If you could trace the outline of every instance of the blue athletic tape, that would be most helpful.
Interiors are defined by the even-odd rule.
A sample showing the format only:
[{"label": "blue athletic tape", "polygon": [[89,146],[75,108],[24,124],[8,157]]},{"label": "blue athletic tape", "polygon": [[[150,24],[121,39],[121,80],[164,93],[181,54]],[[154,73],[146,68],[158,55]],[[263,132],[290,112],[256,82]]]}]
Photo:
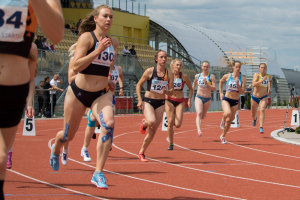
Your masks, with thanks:
[{"label": "blue athletic tape", "polygon": [[116,105],[115,95],[113,95],[113,102],[112,100],[113,105]]},{"label": "blue athletic tape", "polygon": [[90,109],[88,116],[88,127],[96,127],[96,118],[93,122],[90,118],[90,116],[92,112],[91,111]]},{"label": "blue athletic tape", "polygon": [[64,132],[63,139],[59,141],[62,143],[68,142],[67,141],[68,134],[69,128],[69,127],[68,123],[66,123]]},{"label": "blue athletic tape", "polygon": [[102,127],[106,129],[107,130],[107,134],[102,137],[101,139],[104,144],[109,138],[111,138],[111,142],[113,143],[113,137],[114,127],[111,127],[107,126],[107,125],[104,121],[102,110],[99,115],[100,120]]}]

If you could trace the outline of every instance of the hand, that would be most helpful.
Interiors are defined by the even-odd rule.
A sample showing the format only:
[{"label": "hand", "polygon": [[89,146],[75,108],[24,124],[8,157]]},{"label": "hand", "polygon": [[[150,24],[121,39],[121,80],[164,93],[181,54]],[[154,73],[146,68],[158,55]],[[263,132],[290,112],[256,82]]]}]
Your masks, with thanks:
[{"label": "hand", "polygon": [[111,42],[110,38],[104,37],[100,37],[100,40],[99,40],[97,49],[101,50],[99,51],[102,52],[108,47],[111,45]]},{"label": "hand", "polygon": [[188,99],[188,103],[187,101],[188,105],[189,109],[192,105],[191,102],[191,99]]},{"label": "hand", "polygon": [[271,90],[268,91],[268,96],[272,95],[271,94]]},{"label": "hand", "polygon": [[262,80],[265,81],[267,78],[267,76],[264,76]]},{"label": "hand", "polygon": [[116,85],[110,80],[108,80],[108,85],[110,90],[113,92],[116,90]]},{"label": "hand", "polygon": [[203,80],[204,85],[208,86],[208,83],[205,77]]},{"label": "hand", "polygon": [[123,93],[123,89],[120,89],[119,94],[119,96],[123,96],[124,94]]},{"label": "hand", "polygon": [[220,100],[221,102],[224,96],[224,94],[222,93],[220,93]]},{"label": "hand", "polygon": [[59,90],[62,92],[64,92],[64,89]]},{"label": "hand", "polygon": [[138,101],[137,107],[141,110],[143,109],[143,102],[142,101]]},{"label": "hand", "polygon": [[29,118],[33,118],[33,117],[35,114],[35,112],[32,106],[27,106],[27,108],[25,112],[26,116]]},{"label": "hand", "polygon": [[163,94],[167,95],[167,91],[165,87],[164,87],[162,91],[162,95]]}]

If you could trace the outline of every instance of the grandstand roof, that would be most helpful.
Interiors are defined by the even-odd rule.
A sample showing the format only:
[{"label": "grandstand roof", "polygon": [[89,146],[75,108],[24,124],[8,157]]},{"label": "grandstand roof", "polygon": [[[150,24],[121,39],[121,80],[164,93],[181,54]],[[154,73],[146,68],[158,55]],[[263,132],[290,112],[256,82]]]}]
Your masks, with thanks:
[{"label": "grandstand roof", "polygon": [[[259,46],[258,42],[252,40],[246,37],[240,35],[217,30],[204,28],[199,26],[185,24],[174,21],[172,21],[161,19],[154,19],[150,19],[164,28],[174,36],[181,44],[188,53],[193,59],[195,63],[199,63],[199,60],[208,60],[212,66],[221,66],[226,67],[227,63],[224,57],[227,54],[224,52],[229,52],[232,47],[232,51],[242,51],[244,48],[245,50],[250,46]],[[268,67],[268,73],[279,76],[281,78],[285,77],[280,67],[270,53],[266,52]],[[246,73],[244,65],[242,68],[242,74]]]},{"label": "grandstand roof", "polygon": [[295,71],[292,69],[282,69],[282,70],[285,75],[287,81],[289,85],[293,85],[295,86],[298,93],[300,92],[300,81],[299,76],[300,78],[300,73],[299,71]]}]

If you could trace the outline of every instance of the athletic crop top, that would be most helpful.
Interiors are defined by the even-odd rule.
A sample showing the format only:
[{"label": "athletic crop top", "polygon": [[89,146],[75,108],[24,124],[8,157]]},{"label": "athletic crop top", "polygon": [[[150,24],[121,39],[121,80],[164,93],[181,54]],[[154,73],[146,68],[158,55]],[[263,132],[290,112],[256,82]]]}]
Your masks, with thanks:
[{"label": "athletic crop top", "polygon": [[198,86],[203,88],[207,88],[208,86],[205,85],[203,80],[205,79],[203,78],[205,78],[208,83],[208,84],[212,85],[211,78],[211,74],[209,73],[207,77],[202,77],[201,78],[201,73],[200,73],[197,80],[198,84]]},{"label": "athletic crop top", "polygon": [[[89,66],[80,72],[78,73],[90,75],[103,76],[108,77],[110,66],[114,58],[114,48],[111,44],[111,46],[107,47],[99,56],[95,58]],[[97,48],[98,44],[98,40],[95,35],[93,31],[90,32],[93,38],[94,42],[94,43],[93,47],[89,50],[88,49],[87,55],[94,51]]]},{"label": "athletic crop top", "polygon": [[4,0],[6,1],[1,0],[0,3],[0,53],[7,54],[15,55],[27,58],[29,57],[31,47],[37,25],[37,21],[36,16],[32,7],[29,0]]},{"label": "athletic crop top", "polygon": [[180,78],[174,78],[174,90],[179,91],[183,90],[184,86],[184,84],[182,78],[182,72],[179,72],[179,74]]},{"label": "athletic crop top", "polygon": [[147,81],[147,91],[155,92],[158,93],[162,94],[163,89],[167,86],[168,82],[168,71],[169,70],[165,69],[165,73],[163,77],[158,77],[157,73],[157,69],[155,66],[153,70],[152,77],[148,80]]},{"label": "athletic crop top", "polygon": [[114,65],[115,70],[112,70],[110,76],[113,83],[116,84],[118,82],[119,78],[119,72],[118,67]]},{"label": "athletic crop top", "polygon": [[[233,92],[237,92],[237,93],[239,92],[237,87],[236,80],[235,81],[232,77],[232,73],[231,73],[226,83],[226,91]],[[239,77],[239,85],[242,86],[241,74]]]},{"label": "athletic crop top", "polygon": [[[269,75],[265,75],[267,76],[267,79],[263,81],[263,82],[258,85],[258,87],[263,87],[267,88],[268,87],[269,79]],[[260,73],[257,81],[264,79],[263,78],[261,75]]]}]

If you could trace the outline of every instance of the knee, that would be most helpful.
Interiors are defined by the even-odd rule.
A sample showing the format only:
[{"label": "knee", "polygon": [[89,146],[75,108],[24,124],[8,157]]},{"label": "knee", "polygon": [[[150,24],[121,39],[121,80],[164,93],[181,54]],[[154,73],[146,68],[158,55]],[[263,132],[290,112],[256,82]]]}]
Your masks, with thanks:
[{"label": "knee", "polygon": [[231,115],[231,113],[224,113],[223,116],[224,118],[229,120],[229,119]]},{"label": "knee", "polygon": [[174,119],[172,118],[170,119],[168,119],[168,124],[169,126],[173,126],[174,124]]},{"label": "knee", "polygon": [[105,120],[107,121],[105,122],[107,126],[108,127],[113,128],[114,126],[114,119],[107,119],[109,120]]},{"label": "knee", "polygon": [[206,114],[202,116],[202,119],[206,118]]},{"label": "knee", "polygon": [[175,122],[175,127],[178,128],[182,127],[181,126],[181,122],[180,124],[176,124]]},{"label": "knee", "polygon": [[7,158],[7,154],[3,151],[1,151],[0,156],[0,170],[2,171],[6,169]]},{"label": "knee", "polygon": [[260,113],[264,114],[265,112],[266,107],[262,107],[261,109],[260,107]]},{"label": "knee", "polygon": [[[156,123],[156,121],[154,120],[151,120],[147,121],[148,128],[149,127],[154,127]],[[169,122],[168,123],[169,125]]]},{"label": "knee", "polygon": [[203,115],[202,112],[198,112],[196,113],[197,117],[198,117],[202,119]]}]

